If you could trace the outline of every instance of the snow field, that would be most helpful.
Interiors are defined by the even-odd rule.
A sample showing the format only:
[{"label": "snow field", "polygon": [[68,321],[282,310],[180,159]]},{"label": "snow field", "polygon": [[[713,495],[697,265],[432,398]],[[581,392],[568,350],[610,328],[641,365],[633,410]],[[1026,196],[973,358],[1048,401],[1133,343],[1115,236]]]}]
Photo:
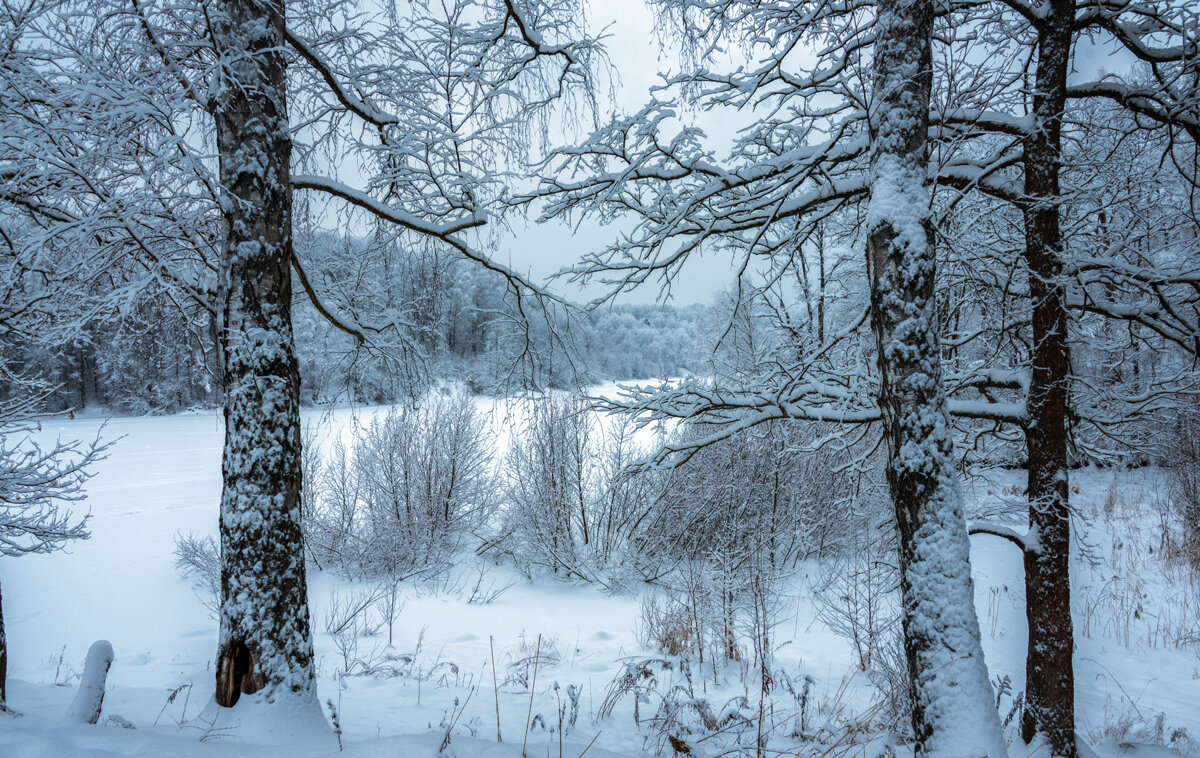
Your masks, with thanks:
[{"label": "snow field", "polygon": [[[175,533],[215,534],[220,490],[221,421],[218,414],[202,413],[164,417],[112,419],[102,429],[106,439],[121,437],[88,486],[92,539],[72,545],[68,553],[6,560],[1,567],[9,648],[9,703],[25,716],[0,721],[0,756],[221,755],[334,755],[338,746],[317,741],[272,748],[247,744],[248,733],[196,721],[212,696],[217,624],[173,566]],[[518,756],[530,706],[529,692],[513,678],[542,637],[542,652],[558,659],[539,668],[531,712],[554,729],[569,684],[579,688],[577,727],[563,738],[562,756],[578,756],[595,737],[589,757],[641,755],[648,731],[632,722],[633,698],[623,699],[610,719],[592,723],[610,683],[630,657],[654,655],[636,642],[640,598],[542,578],[530,583],[505,566],[489,568],[482,586],[507,589],[489,604],[467,603],[480,574],[466,562],[439,586],[406,585],[391,650],[385,628],[358,640],[360,655],[409,657],[419,677],[336,677],[342,658],[324,625],[332,600],[363,589],[328,574],[310,573],[310,591],[321,701],[335,704],[346,754],[368,756],[434,755],[453,720],[450,750],[459,756]],[[1118,742],[1171,742],[1186,751],[1200,734],[1200,659],[1197,655],[1197,589],[1179,569],[1166,569],[1155,551],[1161,533],[1154,499],[1163,492],[1161,472],[1073,471],[1073,496],[1084,516],[1076,533],[1077,708],[1080,731],[1104,755],[1125,755]],[[821,623],[802,571],[784,603],[786,611],[775,632],[776,668],[813,679],[814,718],[834,720],[866,711],[878,695],[857,666],[851,646]],[[985,536],[971,538],[976,600],[991,679],[1009,678],[1013,693],[1023,690],[1025,634],[1020,556],[1009,542]],[[96,639],[110,639],[115,650],[101,726],[62,725],[87,649]],[[727,666],[717,687],[706,681],[698,686],[716,707],[740,693],[758,702],[751,661]],[[969,504],[1019,498],[1024,472],[1002,472],[963,487]],[[92,436],[102,423],[97,418],[45,422],[40,438]],[[354,433],[354,413],[306,411],[306,421],[321,422],[321,438]],[[501,449],[518,419],[511,405],[480,399],[491,415]],[[529,734],[529,756],[559,756],[559,735],[538,725]],[[503,743],[495,744],[497,698]],[[110,715],[129,721],[136,730],[115,727]],[[493,644],[499,693],[491,683]],[[1017,743],[1012,755],[1040,754]],[[874,755],[870,744],[848,754]]]}]

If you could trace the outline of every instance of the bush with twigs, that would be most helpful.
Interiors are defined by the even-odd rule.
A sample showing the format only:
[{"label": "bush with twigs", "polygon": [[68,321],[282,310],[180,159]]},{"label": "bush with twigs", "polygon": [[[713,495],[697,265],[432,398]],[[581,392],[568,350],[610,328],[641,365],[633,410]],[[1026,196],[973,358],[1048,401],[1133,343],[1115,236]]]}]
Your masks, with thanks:
[{"label": "bush with twigs", "polygon": [[316,564],[350,577],[386,577],[431,576],[445,572],[464,549],[480,541],[497,505],[491,431],[469,395],[457,391],[448,393],[431,393],[416,407],[397,406],[364,426],[350,443],[334,441],[328,461],[314,462],[305,476],[311,480],[313,503],[307,508],[306,533],[308,547]]},{"label": "bush with twigs", "polygon": [[544,572],[561,579],[581,579],[611,586],[622,584],[629,573],[643,580],[644,557],[652,546],[646,530],[655,517],[670,475],[654,471],[630,475],[629,466],[649,453],[647,447],[636,440],[633,424],[624,417],[599,418],[580,395],[553,394],[527,401],[521,407],[526,417],[508,452],[504,465],[505,503],[499,533],[489,548],[506,556],[527,576]]}]

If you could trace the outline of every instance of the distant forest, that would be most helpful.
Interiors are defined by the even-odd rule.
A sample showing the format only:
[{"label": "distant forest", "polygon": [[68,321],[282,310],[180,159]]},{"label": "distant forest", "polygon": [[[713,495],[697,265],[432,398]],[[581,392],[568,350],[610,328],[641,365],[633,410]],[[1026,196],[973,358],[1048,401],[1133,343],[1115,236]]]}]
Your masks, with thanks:
[{"label": "distant forest", "polygon": [[[357,340],[322,317],[300,281],[294,281],[294,327],[302,381],[301,400],[306,406],[338,402],[387,403],[414,396],[432,381],[458,381],[474,392],[484,393],[512,383],[524,347],[545,356],[534,375],[519,378],[543,386],[569,386],[603,381],[675,376],[690,373],[696,364],[696,339],[712,312],[708,306],[616,305],[546,315],[536,303],[517,310],[502,278],[441,250],[398,250],[395,240],[378,243],[329,235],[305,239],[297,235],[299,255],[320,264],[323,306],[340,314],[354,314],[356,324],[380,337],[370,350],[359,348]],[[77,313],[86,323],[69,342],[21,341],[11,333],[4,338],[8,370],[39,378],[57,387],[48,399],[47,410],[94,409],[133,414],[156,414],[217,405],[221,402],[216,320],[210,312],[170,296],[166,288],[140,288],[137,297],[112,309]]]}]

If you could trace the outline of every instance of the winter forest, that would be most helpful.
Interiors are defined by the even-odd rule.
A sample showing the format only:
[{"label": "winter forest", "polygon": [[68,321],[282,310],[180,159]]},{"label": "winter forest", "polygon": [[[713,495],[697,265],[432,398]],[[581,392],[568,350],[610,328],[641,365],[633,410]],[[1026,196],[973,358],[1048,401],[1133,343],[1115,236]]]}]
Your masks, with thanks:
[{"label": "winter forest", "polygon": [[54,0],[0,0],[0,756],[619,758],[641,755],[711,758],[1157,758],[1200,754],[1200,11],[1194,0]]}]

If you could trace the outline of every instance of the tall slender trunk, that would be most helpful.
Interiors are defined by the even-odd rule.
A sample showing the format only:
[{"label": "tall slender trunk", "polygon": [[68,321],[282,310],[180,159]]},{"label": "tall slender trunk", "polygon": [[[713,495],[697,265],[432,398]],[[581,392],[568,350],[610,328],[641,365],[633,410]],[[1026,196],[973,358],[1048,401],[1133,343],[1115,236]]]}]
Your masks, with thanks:
[{"label": "tall slender trunk", "polygon": [[292,253],[289,125],[287,118],[282,1],[278,0],[221,0],[212,10],[212,31],[221,61],[212,108],[215,115],[226,230],[220,285],[223,309],[220,333],[224,376],[226,433],[222,465],[224,481],[220,517],[222,561],[220,634],[216,678],[218,704],[231,707],[241,695],[258,692],[267,703],[294,695],[315,701],[312,642],[308,612],[303,543],[300,521],[301,453],[298,367],[292,335],[290,261]]},{"label": "tall slender trunk", "polygon": [[1055,756],[1075,757],[1074,725],[1073,632],[1070,603],[1070,523],[1067,455],[1070,363],[1059,209],[1059,177],[1061,154],[1061,121],[1065,103],[1075,0],[1050,0],[1039,30],[1038,55],[1033,101],[1034,127],[1025,142],[1025,234],[1032,306],[1032,333],[1034,348],[1029,395],[1030,424],[1026,432],[1030,537],[1024,558],[1028,631],[1026,706],[1022,722],[1022,736],[1028,743],[1039,730],[1046,735]]},{"label": "tall slender trunk", "polygon": [[0,711],[6,710],[6,688],[7,666],[7,646],[3,618],[2,593],[0,591]]},{"label": "tall slender trunk", "polygon": [[95,368],[95,361],[94,348],[81,340],[76,345],[76,350],[80,382],[80,408],[88,408],[97,405],[98,395]]},{"label": "tall slender trunk", "polygon": [[826,264],[824,234],[823,229],[819,229],[817,235],[819,291],[817,312],[818,334],[818,345],[824,345],[825,329],[826,289]]},{"label": "tall slender trunk", "polygon": [[1006,751],[982,653],[969,560],[969,540],[952,465],[952,440],[941,371],[936,325],[934,232],[930,220],[927,131],[932,75],[933,0],[881,0],[878,5],[871,127],[871,196],[868,217],[868,265],[872,275],[871,316],[877,342],[880,377],[879,403],[888,451],[887,476],[897,518],[904,631],[917,755],[953,758],[1000,758]]}]

